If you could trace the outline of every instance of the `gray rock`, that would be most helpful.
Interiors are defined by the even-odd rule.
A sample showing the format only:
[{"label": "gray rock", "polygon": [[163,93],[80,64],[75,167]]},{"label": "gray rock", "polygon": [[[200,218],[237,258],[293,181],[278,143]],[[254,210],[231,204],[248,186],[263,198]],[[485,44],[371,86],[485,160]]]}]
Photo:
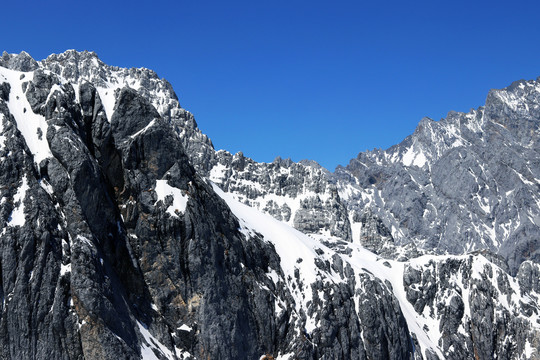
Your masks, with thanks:
[{"label": "gray rock", "polygon": [[350,211],[362,212],[367,203],[387,228],[391,229],[396,244],[414,243],[419,249],[440,253],[461,254],[477,250],[485,250],[504,256],[514,275],[523,260],[538,261],[539,211],[537,204],[540,179],[539,136],[540,118],[538,112],[540,97],[538,81],[522,81],[503,90],[491,90],[484,106],[466,113],[450,112],[446,118],[436,122],[426,118],[421,121],[415,132],[401,143],[383,151],[377,150],[361,153],[345,167],[338,167],[336,174],[341,197]]},{"label": "gray rock", "polygon": [[[70,51],[36,62],[25,54],[1,56],[0,67],[34,72],[33,81],[23,79],[22,89],[33,113],[43,116],[48,126],[41,130],[53,155],[37,164],[7,105],[15,84],[0,83],[0,276],[1,280],[0,359],[139,359],[145,350],[160,358],[257,359],[263,354],[290,355],[300,359],[359,359],[516,358],[528,351],[537,357],[539,342],[539,291],[533,185],[538,177],[535,165],[537,113],[508,100],[508,95],[534,103],[536,96],[526,83],[516,83],[502,93],[491,93],[485,110],[469,115],[453,113],[439,125],[423,119],[415,135],[390,150],[363,154],[347,168],[332,174],[314,162],[277,159],[270,164],[257,163],[240,153],[215,152],[209,139],[200,132],[192,115],[181,108],[170,84],[148,69],[122,69],[103,64],[95,53]],[[284,264],[270,240],[244,226],[208,183],[208,179],[240,200],[313,236],[298,241],[316,245],[291,264]],[[431,144],[430,167],[388,161],[395,154],[399,159],[416,143]],[[466,256],[419,257],[424,251],[461,253],[483,239],[487,248]],[[506,228],[509,238],[496,246],[486,238],[491,220],[497,237]],[[455,146],[458,137],[447,133],[446,123],[455,125],[470,144]],[[506,144],[496,153],[485,143]],[[403,268],[403,283],[394,281]],[[502,226],[523,219],[515,228]],[[378,255],[370,254],[355,243],[360,243]],[[482,142],[472,142],[480,130]],[[429,136],[433,130],[442,135],[436,139]]]},{"label": "gray rock", "polygon": [[0,60],[0,66],[18,71],[27,72],[35,70],[39,67],[38,63],[27,53],[23,51],[19,54],[9,54],[4,51]]}]

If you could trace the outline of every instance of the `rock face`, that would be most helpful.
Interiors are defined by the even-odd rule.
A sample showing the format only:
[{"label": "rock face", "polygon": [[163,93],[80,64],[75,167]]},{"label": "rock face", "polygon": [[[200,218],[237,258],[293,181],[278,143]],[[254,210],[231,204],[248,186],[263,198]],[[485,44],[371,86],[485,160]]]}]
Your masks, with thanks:
[{"label": "rock face", "polygon": [[516,273],[521,263],[526,260],[540,261],[540,198],[538,190],[540,186],[540,81],[517,81],[508,88],[490,91],[485,106],[467,113],[450,112],[446,119],[436,122],[426,118],[421,121],[414,134],[389,149],[361,153],[345,167],[339,167],[332,174],[314,162],[302,161],[298,163],[277,159],[272,163],[257,163],[240,153],[233,156],[225,151],[212,152],[206,148],[189,155],[198,171],[240,200],[308,234],[337,236],[346,241],[361,243],[365,240],[364,215],[367,211],[377,218],[381,226],[388,229],[396,245],[407,246],[408,251],[384,251],[386,257],[409,256],[427,252],[437,254],[463,254],[478,250],[485,250],[502,255],[508,262],[512,273]]},{"label": "rock face", "polygon": [[360,154],[346,167],[336,169],[341,197],[350,211],[362,211],[369,206],[390,231],[398,244],[413,242],[420,248],[441,253],[459,254],[486,249],[501,255],[508,260],[511,270],[514,274],[524,260],[539,261],[540,215],[540,153],[540,81],[517,81],[508,88],[490,91],[485,106],[467,113],[450,112],[446,119],[436,122],[426,118],[421,121],[415,132],[401,143],[384,151],[376,150]]},{"label": "rock face", "polygon": [[[256,359],[266,354],[277,359],[485,359],[492,358],[527,359],[540,357],[540,268],[535,259],[534,226],[532,184],[536,180],[532,153],[517,171],[515,189],[498,202],[513,200],[520,226],[508,233],[516,239],[518,254],[512,259],[506,252],[511,243],[466,255],[423,255],[422,213],[396,228],[395,218],[431,202],[430,193],[421,202],[391,176],[415,174],[444,183],[444,176],[422,170],[415,159],[409,166],[397,161],[384,172],[382,164],[361,172],[352,165],[333,174],[313,162],[276,159],[273,163],[261,164],[239,154],[215,151],[209,139],[200,132],[192,115],[181,108],[170,84],[148,69],[125,69],[104,65],[94,53],[69,51],[38,62],[25,53],[14,55],[4,53],[0,59],[0,276],[1,282],[0,359]],[[506,111],[482,110],[523,145],[518,150],[536,152],[535,122],[520,126],[508,122]],[[384,189],[401,187],[403,204],[390,203]],[[481,171],[504,172],[512,161],[504,157]],[[439,192],[449,194],[451,182],[436,186]],[[485,130],[485,142],[507,132],[491,133]],[[510,189],[497,182],[499,196]],[[497,251],[513,261],[511,269]],[[462,184],[451,191],[467,193]],[[434,252],[450,249],[443,242]],[[513,217],[499,205],[500,214]]]},{"label": "rock face", "polygon": [[325,169],[315,162],[309,161],[293,162],[289,159],[284,160],[278,157],[271,163],[258,163],[246,157],[239,153],[234,156],[225,151],[218,151],[215,157],[216,163],[207,175],[209,179],[225,191],[236,195],[236,199],[296,228],[304,233],[313,234],[323,234],[338,237],[347,241],[351,241],[351,231],[346,208],[340,198],[335,184],[329,181],[331,174]]}]

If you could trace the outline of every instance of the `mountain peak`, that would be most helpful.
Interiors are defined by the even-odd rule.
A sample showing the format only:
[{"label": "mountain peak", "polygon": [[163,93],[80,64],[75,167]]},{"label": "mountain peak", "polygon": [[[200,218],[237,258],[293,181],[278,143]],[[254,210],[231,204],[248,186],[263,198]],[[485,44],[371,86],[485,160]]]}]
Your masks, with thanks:
[{"label": "mountain peak", "polygon": [[0,66],[10,69],[25,72],[36,70],[39,66],[37,62],[26,52],[22,51],[18,54],[10,54],[4,51],[0,60]]},{"label": "mountain peak", "polygon": [[[38,62],[25,53],[0,57],[0,111],[0,297],[0,358],[32,359],[42,357],[84,359],[240,359],[271,358],[394,359],[494,358],[523,359],[538,356],[539,302],[540,175],[539,142],[524,143],[518,135],[538,140],[538,98],[527,83],[519,82],[510,90],[494,91],[483,110],[466,113],[450,112],[445,120],[422,119],[415,133],[391,148],[363,153],[333,174],[314,162],[278,158],[270,163],[259,163],[239,153],[215,150],[207,136],[198,129],[193,115],[180,107],[170,84],[148,69],[127,69],[106,65],[92,52],[69,50]],[[4,67],[37,70],[27,75]],[[521,122],[532,126],[515,127]]]},{"label": "mountain peak", "polygon": [[62,53],[49,55],[44,61],[67,61],[71,60],[76,61],[81,61],[91,59],[95,59],[99,61],[103,64],[96,53],[94,51],[90,51],[86,50],[80,51],[73,49],[69,49]]}]

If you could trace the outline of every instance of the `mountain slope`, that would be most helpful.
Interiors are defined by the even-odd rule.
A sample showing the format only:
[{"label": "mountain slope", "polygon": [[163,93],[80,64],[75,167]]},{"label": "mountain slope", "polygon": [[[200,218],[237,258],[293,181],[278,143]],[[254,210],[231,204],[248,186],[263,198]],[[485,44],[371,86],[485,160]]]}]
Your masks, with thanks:
[{"label": "mountain slope", "polygon": [[[464,358],[538,358],[540,344],[539,265],[531,261],[522,262],[511,276],[504,260],[487,251],[453,256],[424,255],[395,241],[382,209],[366,209],[358,219],[351,213],[351,193],[365,191],[355,179],[344,192],[343,179],[310,162],[295,163],[278,159],[273,164],[259,164],[242,156],[214,151],[209,139],[200,132],[191,114],[181,108],[171,86],[148,69],[123,69],[104,65],[94,53],[69,51],[36,63],[27,53],[0,57],[0,224],[2,313],[0,319],[0,359],[56,358],[61,359],[183,359],[192,358],[253,359],[267,353],[280,359],[357,358],[423,359]],[[360,242],[382,255],[368,251]]]},{"label": "mountain slope", "polygon": [[[385,334],[369,339],[375,330],[365,326],[385,317],[376,308],[387,301],[400,310],[395,322],[405,321],[414,345],[416,356],[426,358],[491,358],[495,356],[504,358],[532,358],[534,348],[538,349],[540,315],[538,307],[538,284],[529,287],[528,278],[538,276],[539,266],[530,262],[523,264],[516,279],[510,276],[506,271],[490,261],[481,253],[461,256],[422,256],[410,261],[404,262],[383,259],[359,246],[334,239],[311,238],[234,200],[233,196],[222,192],[215,186],[217,193],[224,198],[246,232],[258,232],[268,241],[272,243],[280,257],[285,279],[272,276],[277,285],[286,284],[297,298],[296,304],[307,313],[306,331],[318,342],[323,341],[324,335],[319,327],[326,321],[336,321],[345,304],[340,303],[345,287],[355,303],[353,311],[358,318],[364,343],[372,341],[384,342]],[[367,354],[368,358],[401,358],[393,353]],[[302,289],[302,284],[312,284],[310,288]],[[327,356],[335,356],[336,349]]]},{"label": "mountain slope", "polygon": [[[274,326],[260,327],[269,312],[266,301],[253,302],[253,282],[264,274],[269,262],[277,262],[277,256],[257,241],[244,242],[237,223],[226,206],[196,174],[185,156],[178,134],[159,115],[150,102],[127,86],[118,91],[112,118],[108,118],[97,90],[91,82],[72,84],[44,69],[26,73],[0,68],[7,96],[2,99],[2,135],[5,139],[2,161],[2,211],[1,224],[3,309],[0,327],[1,358],[74,358],[98,359],[127,358],[181,358],[191,353],[200,358],[253,358],[261,351],[272,351]],[[42,157],[29,146],[35,139],[16,128],[25,121],[39,129],[49,151]],[[244,263],[253,275],[243,277],[240,262]],[[35,111],[34,115],[17,119],[12,116]],[[9,112],[17,106],[19,112]]]},{"label": "mountain slope", "polygon": [[453,112],[439,122],[423,119],[413,135],[385,151],[378,150],[359,154],[346,168],[337,168],[336,175],[339,179],[340,194],[350,212],[363,212],[367,206],[380,217],[398,243],[414,242],[420,248],[433,249],[437,252],[457,254],[486,249],[504,256],[508,260],[511,270],[515,272],[523,260],[540,260],[540,195],[540,83],[536,81],[519,81],[502,90],[492,90],[488,95],[485,106],[466,114]]}]

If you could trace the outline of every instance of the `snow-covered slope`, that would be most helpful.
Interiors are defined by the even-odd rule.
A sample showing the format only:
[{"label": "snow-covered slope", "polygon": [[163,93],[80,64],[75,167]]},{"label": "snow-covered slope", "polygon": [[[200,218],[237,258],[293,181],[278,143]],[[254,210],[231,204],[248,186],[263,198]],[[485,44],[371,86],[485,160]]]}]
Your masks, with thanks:
[{"label": "snow-covered slope", "polygon": [[225,191],[233,195],[236,199],[296,228],[304,233],[332,235],[347,241],[351,241],[351,234],[347,210],[344,206],[338,194],[335,184],[329,181],[331,174],[314,161],[302,161],[298,163],[293,162],[289,159],[276,158],[272,163],[258,163],[240,153],[234,155],[222,150],[216,153],[215,163],[207,177]]},{"label": "snow-covered slope", "polygon": [[[367,323],[365,308],[369,308],[381,299],[369,291],[371,287],[363,286],[367,279],[378,282],[397,308],[391,309],[403,315],[416,352],[421,353],[421,358],[466,358],[474,353],[481,358],[499,357],[503,358],[528,359],[539,357],[540,324],[539,289],[520,289],[519,275],[515,278],[480,254],[456,256],[422,256],[406,262],[386,260],[356,244],[344,243],[338,239],[306,235],[275,219],[235,200],[233,196],[222,191],[214,184],[214,189],[227,203],[235,215],[239,218],[242,229],[248,238],[259,234],[274,247],[281,260],[281,268],[276,272],[273,268],[268,275],[277,287],[285,286],[293,296],[296,314],[306,313],[305,323],[295,324],[304,328],[308,337],[316,339],[319,335],[321,325],[325,320],[321,310],[330,306],[328,302],[336,301],[331,295],[339,296],[335,289],[342,286],[350,288],[354,305],[352,310],[360,325]],[[524,264],[521,273],[530,273],[533,267],[538,274],[539,266],[528,262]],[[522,338],[518,333],[528,334]]]},{"label": "snow-covered slope", "polygon": [[33,79],[33,72],[20,72],[0,67],[0,83],[9,83],[11,91],[7,103],[10,112],[14,117],[17,123],[17,127],[23,135],[28,146],[34,157],[35,161],[38,165],[40,161],[52,156],[49,146],[46,140],[47,130],[47,124],[44,117],[31,111],[31,107],[24,93],[22,83],[32,81]]},{"label": "snow-covered slope", "polygon": [[[540,267],[533,261],[520,261],[535,254],[536,195],[536,87],[522,84],[489,97],[486,108],[467,115],[458,114],[438,123],[425,120],[414,135],[394,148],[360,155],[359,160],[333,174],[313,162],[282,160],[263,165],[239,154],[215,151],[190,114],[181,108],[170,85],[148,69],[122,69],[103,64],[94,53],[69,51],[37,62],[25,53],[0,57],[0,272],[1,276],[0,359],[28,359],[45,357],[75,359],[186,359],[191,358],[252,359],[268,353],[280,359],[440,359],[539,358],[539,319]],[[491,223],[502,224],[511,239],[481,251],[492,233]],[[520,250],[511,270],[493,251]],[[422,237],[432,226],[434,232],[444,228],[438,248]],[[458,255],[438,254],[449,251],[455,242]],[[408,241],[415,242],[424,249],[401,245]],[[503,141],[498,153],[492,149]],[[485,195],[495,190],[496,198]]]}]

